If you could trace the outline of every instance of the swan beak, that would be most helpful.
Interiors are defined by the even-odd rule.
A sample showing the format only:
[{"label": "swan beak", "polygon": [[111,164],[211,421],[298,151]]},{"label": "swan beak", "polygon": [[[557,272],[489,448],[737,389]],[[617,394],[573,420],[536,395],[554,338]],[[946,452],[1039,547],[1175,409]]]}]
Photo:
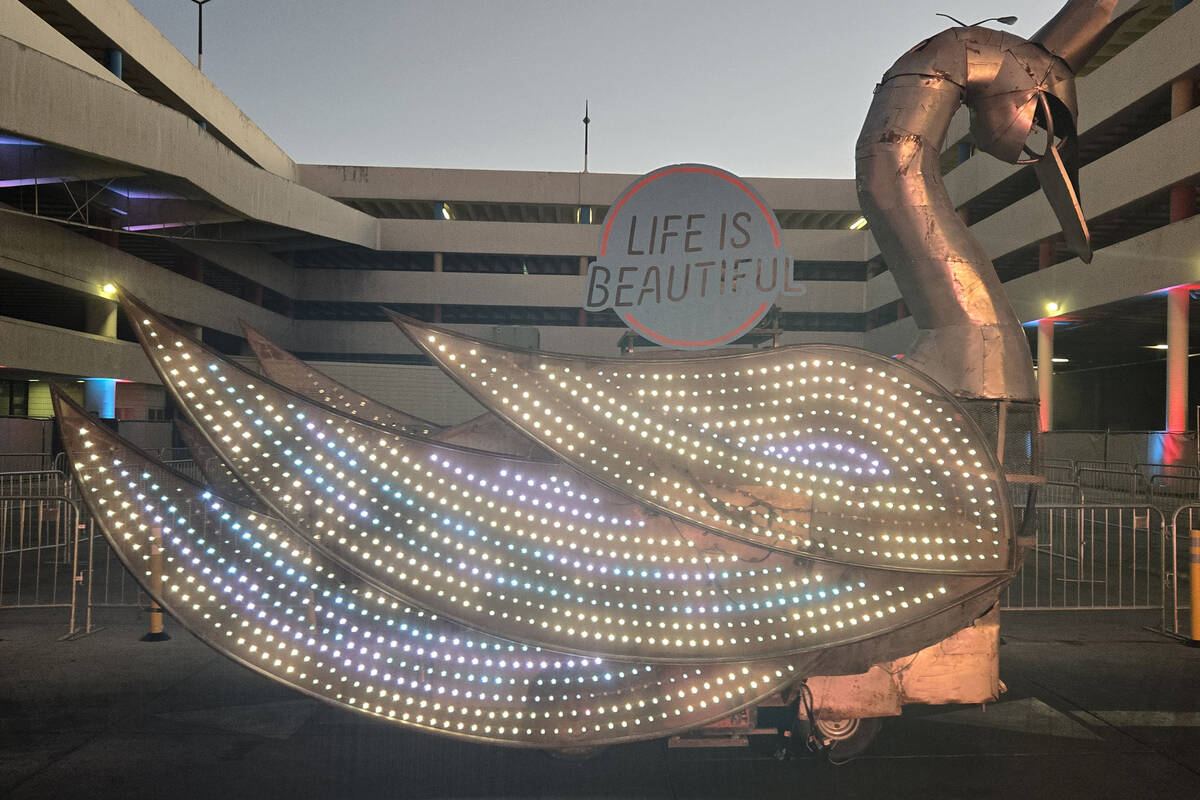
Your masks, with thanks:
[{"label": "swan beak", "polygon": [[[1058,148],[1050,147],[1044,157],[1035,162],[1034,167],[1042,188],[1061,226],[1065,241],[1069,249],[1085,263],[1092,262],[1092,251],[1089,232],[1081,207],[1078,194],[1077,171],[1070,168],[1064,161]],[[1067,159],[1074,161],[1074,136],[1065,149],[1071,149]]]}]

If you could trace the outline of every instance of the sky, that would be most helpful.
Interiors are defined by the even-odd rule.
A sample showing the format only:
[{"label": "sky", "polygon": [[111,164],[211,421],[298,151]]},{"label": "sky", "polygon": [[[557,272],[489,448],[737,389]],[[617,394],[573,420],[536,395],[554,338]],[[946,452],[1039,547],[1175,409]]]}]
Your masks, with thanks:
[{"label": "sky", "polygon": [[[204,73],[298,163],[563,171],[583,169],[584,103],[590,104],[589,171],[641,174],[670,163],[706,162],[745,176],[852,177],[854,144],[878,78],[906,49],[954,23],[934,15],[940,10],[970,24],[991,16],[1016,15],[1019,22],[1005,29],[1027,38],[1057,10],[1059,3],[1028,0],[846,0],[839,2],[753,0],[322,0],[211,0],[204,7]],[[133,4],[194,63],[196,54],[197,6],[190,0],[133,0]]]}]

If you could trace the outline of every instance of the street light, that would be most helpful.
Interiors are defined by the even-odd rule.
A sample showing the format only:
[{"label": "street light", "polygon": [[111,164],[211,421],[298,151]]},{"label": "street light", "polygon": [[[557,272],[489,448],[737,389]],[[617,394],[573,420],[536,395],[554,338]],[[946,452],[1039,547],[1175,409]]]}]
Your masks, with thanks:
[{"label": "street light", "polygon": [[198,51],[197,66],[199,71],[203,72],[203,6],[211,0],[191,0],[197,5],[198,11]]},{"label": "street light", "polygon": [[1017,22],[1018,18],[1014,16],[995,17],[982,20],[969,26],[957,19],[947,14],[935,11],[935,15],[944,17],[963,27],[974,27],[988,22],[995,21],[1005,25],[1011,25]]}]

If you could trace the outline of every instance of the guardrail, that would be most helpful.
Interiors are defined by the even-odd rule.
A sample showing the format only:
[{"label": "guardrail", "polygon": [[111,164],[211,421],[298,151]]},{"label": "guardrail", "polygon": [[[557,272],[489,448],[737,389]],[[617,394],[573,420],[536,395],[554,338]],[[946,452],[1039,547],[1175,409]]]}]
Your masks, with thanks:
[{"label": "guardrail", "polygon": [[1152,496],[1165,501],[1182,499],[1186,501],[1200,500],[1200,476],[1193,476],[1174,474],[1155,473],[1150,476],[1149,485]]},{"label": "guardrail", "polygon": [[0,609],[62,608],[68,611],[68,635],[76,630],[77,589],[79,582],[80,530],[83,525],[83,512],[77,501],[64,495],[11,493],[0,497]]},{"label": "guardrail", "polygon": [[1039,489],[1037,500],[1037,504],[1041,506],[1066,505],[1082,505],[1084,501],[1081,487],[1073,481],[1066,481],[1048,480]]},{"label": "guardrail", "polygon": [[1190,539],[1191,531],[1200,527],[1200,505],[1192,504],[1176,509],[1173,515],[1169,533],[1163,547],[1161,570],[1163,578],[1163,600],[1161,624],[1162,632],[1178,638],[1188,638],[1185,629],[1189,626],[1182,618],[1184,611],[1198,613],[1197,609],[1191,608]]},{"label": "guardrail", "polygon": [[56,470],[37,470],[0,473],[0,495],[33,495],[44,496],[61,495],[72,496],[73,486],[64,472]]},{"label": "guardrail", "polygon": [[1076,472],[1076,481],[1083,490],[1085,503],[1096,504],[1149,503],[1149,486],[1144,476],[1132,469],[1122,470],[1088,467],[1077,467]]},{"label": "guardrail", "polygon": [[146,605],[146,597],[113,552],[76,496],[74,484],[64,473],[53,470],[0,473],[0,612],[9,609],[60,608],[68,610],[68,635],[91,632],[94,608],[138,608]]},{"label": "guardrail", "polygon": [[1002,606],[1011,609],[1156,609],[1162,607],[1164,598],[1163,549],[1168,528],[1162,513],[1150,505],[1093,505],[1073,504],[1040,506],[1036,509],[1037,519],[1036,545],[1025,553],[1023,565],[1002,597]]},{"label": "guardrail", "polygon": [[[1036,509],[1036,545],[1024,553],[1024,563],[1001,599],[1006,609],[1161,609],[1161,632],[1179,636],[1185,627],[1189,596],[1187,547],[1191,528],[1200,528],[1200,502],[1166,512],[1148,503],[1098,505],[1084,502],[1086,491],[1076,484],[1052,481],[1040,486]],[[147,597],[117,559],[74,494],[73,484],[60,472],[51,470],[0,474],[0,612],[7,608],[67,608],[69,633],[77,633],[77,620],[82,611],[81,632],[91,632],[95,608],[144,608]],[[198,472],[193,461],[171,465],[185,472]],[[1128,473],[1120,472],[1122,489],[1130,486]],[[1091,469],[1091,473],[1115,472]]]},{"label": "guardrail", "polygon": [[1070,465],[1043,465],[1043,475],[1047,480],[1052,481],[1070,483],[1074,483],[1076,479],[1075,468]]}]

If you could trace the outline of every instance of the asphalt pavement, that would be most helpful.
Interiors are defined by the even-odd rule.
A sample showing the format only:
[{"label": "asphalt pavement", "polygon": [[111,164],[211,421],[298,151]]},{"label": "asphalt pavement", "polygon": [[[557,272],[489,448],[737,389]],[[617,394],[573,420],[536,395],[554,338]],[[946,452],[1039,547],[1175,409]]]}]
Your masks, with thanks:
[{"label": "asphalt pavement", "polygon": [[663,740],[607,748],[587,760],[566,760],[543,753],[462,743],[402,729],[305,698],[227,660],[169,622],[170,641],[142,643],[145,620],[128,610],[110,613],[93,634],[62,642],[62,615],[48,611],[0,611],[0,798],[692,798],[1200,798],[1200,651],[1145,629],[1157,617],[1141,612],[1010,612],[1002,616],[1001,677],[1009,689],[1000,702],[989,706],[907,707],[903,716],[889,720],[863,756],[839,767],[807,752],[779,760],[780,741],[758,736],[745,748],[670,749]]}]

